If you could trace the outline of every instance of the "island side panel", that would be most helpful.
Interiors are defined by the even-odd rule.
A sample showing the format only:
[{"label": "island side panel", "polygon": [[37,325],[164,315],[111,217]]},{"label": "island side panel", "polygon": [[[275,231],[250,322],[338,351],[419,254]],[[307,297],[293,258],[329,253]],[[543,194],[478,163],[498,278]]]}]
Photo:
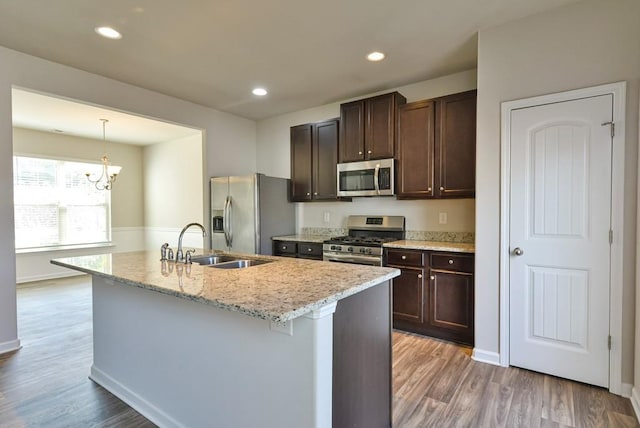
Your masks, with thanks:
[{"label": "island side panel", "polygon": [[391,362],[392,331],[391,298],[389,280],[381,284],[339,301],[334,315],[333,398],[333,427],[370,428],[389,428],[392,424],[392,385]]},{"label": "island side panel", "polygon": [[161,427],[200,426],[233,427],[310,427],[325,428],[331,426],[331,409],[332,308],[292,321],[293,335],[288,335],[289,326],[281,326],[285,332],[272,330],[268,321],[93,276],[94,356],[91,378],[123,400]]}]

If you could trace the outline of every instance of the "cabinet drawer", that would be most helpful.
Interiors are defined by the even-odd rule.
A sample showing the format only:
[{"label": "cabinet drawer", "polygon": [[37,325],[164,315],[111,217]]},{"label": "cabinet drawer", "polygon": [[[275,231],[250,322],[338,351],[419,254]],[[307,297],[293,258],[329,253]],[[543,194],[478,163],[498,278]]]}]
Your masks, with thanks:
[{"label": "cabinet drawer", "polygon": [[430,263],[431,268],[463,272],[473,273],[474,269],[474,259],[473,255],[463,255],[447,253],[432,253]]},{"label": "cabinet drawer", "polygon": [[424,266],[424,253],[420,251],[398,250],[387,249],[387,264],[391,265],[412,266],[420,267]]},{"label": "cabinet drawer", "polygon": [[297,252],[299,257],[312,258],[322,258],[322,253],[323,251],[321,243],[298,243],[298,248]]},{"label": "cabinet drawer", "polygon": [[297,252],[297,246],[296,242],[284,241],[276,241],[275,246],[275,251],[276,255],[288,255],[290,254],[295,255]]}]

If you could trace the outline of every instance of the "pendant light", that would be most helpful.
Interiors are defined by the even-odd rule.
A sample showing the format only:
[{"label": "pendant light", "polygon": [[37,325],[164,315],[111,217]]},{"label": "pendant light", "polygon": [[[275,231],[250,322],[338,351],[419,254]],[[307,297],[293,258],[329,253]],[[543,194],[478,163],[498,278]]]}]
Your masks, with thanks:
[{"label": "pendant light", "polygon": [[92,174],[88,172],[85,174],[89,182],[94,184],[98,190],[111,190],[116,179],[122,168],[119,166],[110,165],[106,152],[106,123],[110,121],[107,119],[99,119],[102,123],[104,150],[103,156],[101,157],[102,169],[100,176],[94,180],[91,178]]}]

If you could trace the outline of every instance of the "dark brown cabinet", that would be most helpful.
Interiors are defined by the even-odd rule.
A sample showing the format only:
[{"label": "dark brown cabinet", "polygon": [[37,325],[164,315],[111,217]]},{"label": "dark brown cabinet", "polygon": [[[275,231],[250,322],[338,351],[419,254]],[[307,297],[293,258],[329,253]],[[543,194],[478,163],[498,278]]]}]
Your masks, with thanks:
[{"label": "dark brown cabinet", "polygon": [[311,242],[287,241],[273,240],[273,255],[278,256],[302,258],[316,260],[322,260],[322,243]]},{"label": "dark brown cabinet", "polygon": [[438,332],[440,338],[447,339],[472,345],[474,341],[474,300],[473,255],[456,255],[448,253],[430,253],[431,260],[429,272],[429,306],[428,311],[429,317],[428,322],[430,327]]},{"label": "dark brown cabinet", "polygon": [[396,191],[398,197],[422,198],[435,196],[434,188],[435,114],[435,101],[420,101],[400,106],[398,112],[398,128],[397,163],[398,169]]},{"label": "dark brown cabinet", "polygon": [[290,128],[291,146],[291,201],[298,202],[317,200],[337,200],[336,167],[337,163],[339,122],[337,118],[325,122],[295,126]]},{"label": "dark brown cabinet", "polygon": [[437,186],[437,195],[441,197],[475,197],[475,160],[476,138],[476,90],[439,98],[437,102],[437,108],[436,145],[435,150]]},{"label": "dark brown cabinet", "polygon": [[396,155],[398,160],[397,183],[397,197],[409,199],[414,198],[463,198],[475,196],[475,155],[476,113],[476,90],[430,100],[419,101],[398,107],[397,133],[398,139]]},{"label": "dark brown cabinet", "polygon": [[425,293],[425,286],[424,269],[420,268],[411,268],[405,267],[401,269],[401,275],[393,279],[393,315],[394,319],[400,319],[419,324],[424,323]]},{"label": "dark brown cabinet", "polygon": [[474,339],[474,288],[473,271],[474,255],[466,254],[398,249],[385,249],[385,265],[401,269],[401,275],[392,280],[393,310],[393,322],[394,328],[466,344],[473,345]]},{"label": "dark brown cabinet", "polygon": [[341,125],[340,140],[339,162],[349,162],[376,159],[390,158],[394,157],[395,149],[397,108],[406,102],[406,98],[397,92],[391,93],[342,104],[340,108],[340,121]]}]

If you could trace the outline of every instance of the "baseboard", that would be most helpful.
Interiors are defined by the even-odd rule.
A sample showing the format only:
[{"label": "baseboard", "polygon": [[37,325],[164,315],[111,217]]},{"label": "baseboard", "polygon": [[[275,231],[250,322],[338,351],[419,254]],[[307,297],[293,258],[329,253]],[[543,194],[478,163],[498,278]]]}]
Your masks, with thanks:
[{"label": "baseboard", "polygon": [[633,384],[623,383],[621,385],[621,390],[620,395],[626,398],[631,398],[632,394]]},{"label": "baseboard", "polygon": [[50,280],[75,276],[84,275],[84,273],[71,271],[70,272],[50,273],[17,277],[15,282],[18,284],[37,281]]},{"label": "baseboard", "polygon": [[16,340],[9,341],[0,343],[0,354],[2,354],[10,352],[17,350],[21,348],[20,340],[16,338]]},{"label": "baseboard", "polygon": [[472,354],[472,359],[476,361],[490,364],[495,365],[500,365],[500,358],[499,353],[481,350],[475,347]]},{"label": "baseboard", "polygon": [[93,381],[107,390],[123,401],[153,423],[161,427],[167,427],[184,428],[184,426],[134,392],[129,389],[113,378],[99,369],[92,365],[89,378]]},{"label": "baseboard", "polygon": [[631,402],[637,419],[640,420],[640,392],[636,386],[632,387]]}]

